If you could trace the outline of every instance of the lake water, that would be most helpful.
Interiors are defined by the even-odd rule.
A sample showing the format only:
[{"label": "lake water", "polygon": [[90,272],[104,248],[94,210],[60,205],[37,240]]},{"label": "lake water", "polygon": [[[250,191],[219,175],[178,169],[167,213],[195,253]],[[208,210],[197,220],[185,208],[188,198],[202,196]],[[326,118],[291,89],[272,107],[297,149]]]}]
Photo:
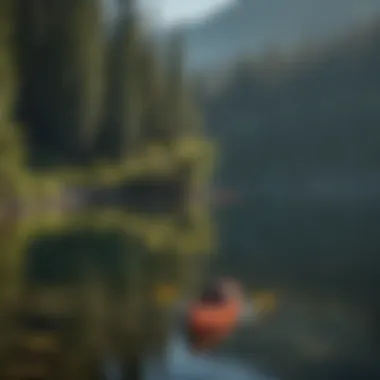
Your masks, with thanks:
[{"label": "lake water", "polygon": [[[199,221],[200,227],[179,220],[170,223],[163,217],[136,219],[136,216],[99,210],[87,215],[78,214],[67,217],[51,215],[25,221],[9,221],[1,226],[2,263],[1,268],[2,370],[6,372],[26,367],[30,371],[65,374],[73,378],[75,373],[100,373],[99,359],[114,356],[122,358],[137,352],[141,353],[142,377],[146,379],[200,380],[209,378],[242,380],[267,378],[290,379],[376,379],[380,377],[378,303],[369,301],[378,295],[369,295],[366,287],[348,292],[333,286],[302,286],[299,277],[294,277],[294,283],[289,287],[289,279],[296,270],[292,265],[283,266],[282,275],[286,272],[287,283],[275,279],[283,278],[278,269],[257,284],[249,278],[250,271],[259,277],[260,272],[269,273],[268,257],[255,257],[255,266],[246,257],[211,253],[217,249],[205,231],[207,223]],[[204,279],[216,273],[233,273],[247,285],[249,295],[262,290],[276,296],[276,307],[265,318],[241,328],[225,345],[206,355],[193,355],[170,321],[170,305],[180,300],[182,294],[190,294],[199,287]],[[168,300],[156,295],[162,285],[175,290]],[[33,334],[40,336],[39,341]]]}]

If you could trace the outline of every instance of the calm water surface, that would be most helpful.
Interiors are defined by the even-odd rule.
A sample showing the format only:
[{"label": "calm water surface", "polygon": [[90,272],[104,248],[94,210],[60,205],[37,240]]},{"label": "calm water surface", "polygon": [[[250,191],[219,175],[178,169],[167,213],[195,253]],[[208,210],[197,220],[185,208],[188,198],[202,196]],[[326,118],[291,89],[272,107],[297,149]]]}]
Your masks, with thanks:
[{"label": "calm water surface", "polygon": [[[14,223],[2,226],[3,269],[7,276],[3,278],[3,289],[8,289],[9,297],[15,297],[27,287],[51,288],[68,286],[82,288],[84,278],[90,279],[89,273],[95,273],[104,295],[103,299],[99,289],[89,293],[88,299],[92,298],[100,304],[99,309],[105,309],[103,320],[93,303],[89,302],[91,309],[87,318],[97,320],[98,326],[103,326],[103,339],[107,334],[105,325],[113,324],[128,332],[136,328],[144,332],[140,338],[149,349],[143,361],[144,378],[149,379],[237,379],[256,379],[267,378],[290,379],[319,379],[380,378],[379,361],[379,334],[377,322],[378,310],[367,301],[372,298],[356,289],[352,292],[343,292],[336,289],[303,287],[295,280],[294,286],[283,285],[278,281],[268,281],[259,285],[247,279],[247,261],[238,257],[229,259],[188,254],[185,259],[173,249],[160,256],[150,250],[140,236],[127,231],[122,226],[105,221],[103,227],[94,229],[88,223],[85,227],[74,218],[71,223],[56,227],[37,230]],[[194,355],[187,348],[185,342],[172,324],[168,327],[169,311],[159,303],[155,296],[157,287],[163,284],[170,284],[178,289],[178,294],[191,293],[206,277],[215,272],[228,273],[228,260],[236,260],[231,266],[238,278],[241,267],[241,277],[251,292],[261,290],[270,291],[276,294],[276,308],[273,313],[259,321],[243,327],[222,347],[204,355]],[[256,264],[251,273],[260,271],[260,260],[256,257]],[[2,312],[6,313],[6,297],[4,292]],[[263,258],[263,269],[268,270],[267,259]],[[284,267],[285,271],[291,271],[292,267]],[[109,310],[117,310],[113,315]]]}]

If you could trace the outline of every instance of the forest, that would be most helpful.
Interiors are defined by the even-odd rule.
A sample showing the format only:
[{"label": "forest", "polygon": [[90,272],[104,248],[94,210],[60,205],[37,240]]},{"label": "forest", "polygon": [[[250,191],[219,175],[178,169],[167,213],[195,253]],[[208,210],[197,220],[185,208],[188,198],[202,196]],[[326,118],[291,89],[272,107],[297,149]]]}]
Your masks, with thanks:
[{"label": "forest", "polygon": [[120,0],[120,16],[109,29],[105,23],[102,2],[96,0],[62,1],[39,0],[34,2],[6,0],[0,4],[0,81],[2,85],[0,92],[1,117],[0,122],[2,152],[1,161],[1,192],[8,197],[28,189],[38,187],[37,194],[42,188],[58,190],[59,182],[73,181],[77,184],[87,182],[92,186],[115,185],[131,178],[168,175],[173,176],[184,166],[202,167],[210,147],[203,136],[201,116],[189,90],[182,72],[182,46],[180,37],[174,36],[169,43],[168,53],[163,63],[159,63],[154,44],[145,36],[139,17],[132,10],[133,0]]},{"label": "forest", "polygon": [[[192,253],[200,253],[199,258],[213,250],[212,222],[203,201],[189,202],[193,191],[207,184],[212,168],[214,145],[204,136],[202,116],[183,74],[183,44],[177,35],[168,44],[168,52],[163,61],[158,59],[155,44],[146,37],[141,20],[133,9],[134,0],[120,0],[120,12],[112,27],[105,22],[103,4],[98,0],[2,0],[0,6],[0,230],[2,244],[0,302],[0,366],[1,378],[46,378],[46,374],[54,373],[51,378],[89,378],[90,371],[100,372],[99,358],[114,344],[122,361],[135,366],[141,361],[141,333],[135,329],[142,325],[140,315],[154,298],[167,272],[172,272],[171,284],[186,282],[185,276],[175,276],[178,262],[187,257],[182,266],[188,269]],[[164,331],[158,324],[158,307],[153,317],[158,336]]]}]

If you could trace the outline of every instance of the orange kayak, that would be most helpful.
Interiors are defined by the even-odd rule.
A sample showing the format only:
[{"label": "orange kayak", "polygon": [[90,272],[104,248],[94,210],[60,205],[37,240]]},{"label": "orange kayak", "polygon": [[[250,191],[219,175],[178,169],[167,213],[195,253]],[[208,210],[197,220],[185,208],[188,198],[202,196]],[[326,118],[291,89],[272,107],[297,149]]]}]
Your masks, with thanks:
[{"label": "orange kayak", "polygon": [[201,301],[196,303],[190,308],[188,316],[188,328],[189,336],[194,346],[201,348],[211,348],[218,345],[227,337],[231,334],[237,325],[241,311],[241,303],[239,299],[232,298],[228,298],[219,304],[212,305]]}]

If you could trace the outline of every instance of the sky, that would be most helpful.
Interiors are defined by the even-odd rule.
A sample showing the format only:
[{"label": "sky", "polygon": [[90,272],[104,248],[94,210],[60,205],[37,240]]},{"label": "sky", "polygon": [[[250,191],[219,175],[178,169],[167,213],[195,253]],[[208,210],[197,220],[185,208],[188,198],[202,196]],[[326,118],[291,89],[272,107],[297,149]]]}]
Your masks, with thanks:
[{"label": "sky", "polygon": [[[185,23],[191,23],[203,20],[226,7],[230,6],[239,1],[237,0],[137,0],[139,8],[143,11],[144,17],[148,20],[150,25],[154,28],[160,28],[167,29]],[[118,9],[117,4],[118,0],[101,0],[104,7],[106,20],[113,20],[117,15]]]},{"label": "sky", "polygon": [[231,5],[237,1],[235,0],[141,0],[144,6],[148,5],[158,26],[165,28],[169,28],[182,23],[193,22],[199,21],[210,16],[214,13],[219,11],[224,8]]}]

